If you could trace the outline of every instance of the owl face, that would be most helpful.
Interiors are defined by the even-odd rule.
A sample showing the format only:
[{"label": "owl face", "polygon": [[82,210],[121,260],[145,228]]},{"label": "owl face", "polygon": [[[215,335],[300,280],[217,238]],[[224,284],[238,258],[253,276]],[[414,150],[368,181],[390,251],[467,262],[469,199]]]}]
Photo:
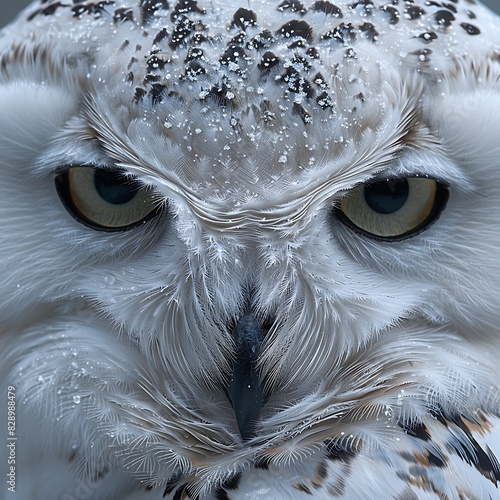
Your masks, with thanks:
[{"label": "owl face", "polygon": [[399,434],[439,415],[460,415],[473,420],[478,411],[499,413],[498,314],[500,279],[498,216],[500,185],[498,134],[500,32],[487,9],[461,1],[446,7],[417,2],[400,6],[378,2],[258,2],[240,9],[227,2],[124,2],[36,3],[0,39],[0,157],[1,272],[1,379],[17,387],[27,428],[35,414],[43,433],[29,452],[72,462],[72,477],[126,476],[124,484],[154,486],[185,476],[206,494],[250,467],[301,463],[332,448],[372,454],[395,449]]}]

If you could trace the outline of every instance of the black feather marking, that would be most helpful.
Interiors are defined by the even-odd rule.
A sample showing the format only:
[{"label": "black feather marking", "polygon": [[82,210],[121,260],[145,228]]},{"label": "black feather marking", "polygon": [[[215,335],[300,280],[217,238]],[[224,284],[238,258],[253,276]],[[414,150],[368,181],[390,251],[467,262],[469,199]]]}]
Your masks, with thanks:
[{"label": "black feather marking", "polygon": [[230,44],[226,49],[222,55],[219,62],[223,65],[227,65],[234,69],[233,65],[239,66],[237,67],[241,70],[240,63],[245,60],[246,56],[244,49],[240,46],[235,44]]},{"label": "black feather marking", "polygon": [[294,488],[303,493],[305,493],[309,495],[311,495],[313,494],[307,485],[306,485],[302,483],[299,483],[294,485]]},{"label": "black feather marking", "polygon": [[292,67],[288,67],[283,75],[282,74],[281,80],[287,84],[289,91],[299,94],[305,94],[308,98],[313,97],[314,91],[309,81],[300,74],[296,69]]},{"label": "black feather marking", "polygon": [[168,37],[168,32],[166,28],[162,28],[156,35],[153,41],[153,45],[157,45],[166,38]]},{"label": "black feather marking", "polygon": [[[174,495],[173,500],[181,500],[186,487],[186,485],[183,485],[179,488],[178,488]],[[166,496],[166,492],[163,496],[164,497]]]},{"label": "black feather marking", "polygon": [[176,24],[172,35],[169,44],[170,48],[175,49],[184,43],[192,33],[195,29],[195,23],[185,16],[184,15],[179,17]]},{"label": "black feather marking", "polygon": [[468,23],[461,23],[460,26],[470,35],[475,36],[473,35],[478,35],[481,33],[480,29],[473,25]]},{"label": "black feather marking", "polygon": [[169,479],[166,484],[166,487],[164,491],[163,497],[165,497],[173,491],[177,486],[182,476],[181,474],[176,474],[169,478]]},{"label": "black feather marking", "polygon": [[438,38],[438,36],[435,32],[431,31],[429,31],[421,34],[417,37],[425,43],[430,43],[436,39]]},{"label": "black feather marking", "polygon": [[426,442],[430,440],[431,438],[427,428],[424,423],[418,422],[410,422],[406,423],[399,420],[398,426],[403,429],[405,433],[411,436]]},{"label": "black feather marking", "polygon": [[258,69],[263,73],[267,74],[273,67],[277,65],[280,61],[279,57],[272,52],[267,50],[263,55],[261,60],[258,65]]},{"label": "black feather marking", "polygon": [[342,18],[343,16],[342,10],[340,8],[326,0],[319,0],[314,3],[312,7],[311,7],[313,11],[322,12],[328,15],[331,15],[338,18]]},{"label": "black feather marking", "polygon": [[134,21],[133,10],[129,8],[120,8],[115,10],[114,14],[113,19],[116,24],[121,23],[128,22],[132,22]]},{"label": "black feather marking", "polygon": [[201,64],[196,61],[190,61],[186,67],[184,76],[182,77],[189,79],[193,81],[196,81],[198,76],[205,74],[206,74],[206,70]]},{"label": "black feather marking", "polygon": [[157,104],[163,102],[163,98],[166,93],[167,87],[164,85],[156,83],[152,85],[150,90],[149,93],[150,98],[151,96],[152,102],[153,104]]},{"label": "black feather marking", "polygon": [[300,14],[300,15],[304,15],[307,11],[307,10],[303,4],[298,0],[285,0],[278,6],[278,10],[282,12],[286,10],[290,10],[292,12],[296,12]]},{"label": "black feather marking", "polygon": [[331,96],[327,92],[323,92],[317,97],[316,101],[319,106],[323,109],[332,108],[334,107],[334,102]]},{"label": "black feather marking", "polygon": [[[457,13],[458,11],[456,7],[452,4],[448,3],[443,3],[442,6],[447,9],[454,13]],[[455,0],[451,0],[453,1]]]},{"label": "black feather marking", "polygon": [[432,53],[432,49],[424,48],[426,49],[421,49],[413,52],[410,54],[416,55],[422,63],[423,62],[428,62],[430,58],[429,57]]},{"label": "black feather marking", "polygon": [[359,27],[359,28],[363,35],[367,37],[370,41],[375,42],[376,42],[377,39],[379,34],[372,23],[366,22]]},{"label": "black feather marking", "polygon": [[424,9],[418,6],[408,6],[404,11],[404,17],[410,20],[416,20],[421,18],[426,12]]},{"label": "black feather marking", "polygon": [[400,16],[399,12],[396,8],[391,5],[386,5],[381,8],[381,10],[389,15],[389,24],[394,25],[398,23],[400,18]]},{"label": "black feather marking", "polygon": [[148,59],[147,64],[146,62],[147,69],[149,72],[156,71],[160,71],[164,68],[168,61],[159,58],[155,55]]},{"label": "black feather marking", "polygon": [[448,10],[439,10],[434,14],[434,18],[437,24],[443,27],[449,27],[455,19],[455,16]]},{"label": "black feather marking", "polygon": [[337,443],[332,441],[333,442],[325,442],[326,447],[327,451],[326,458],[333,461],[338,461],[346,463],[350,463],[356,456],[356,452],[353,448],[343,447]]},{"label": "black feather marking", "polygon": [[306,50],[306,54],[313,59],[319,59],[320,57],[319,50],[315,47],[310,47]]},{"label": "black feather marking", "polygon": [[184,14],[191,13],[206,14],[206,11],[204,9],[200,8],[196,1],[197,0],[179,0],[174,9],[171,15],[171,19],[174,23],[180,16]]},{"label": "black feather marking", "polygon": [[89,3],[76,6],[72,8],[72,10],[74,17],[80,17],[86,14],[92,14],[96,16],[96,17],[100,17],[103,11],[105,11],[106,6],[110,5],[114,5],[115,2],[111,0],[112,1],[102,1],[95,3]]},{"label": "black feather marking", "polygon": [[429,461],[430,464],[436,467],[441,468],[445,467],[446,463],[440,457],[428,450],[427,453],[427,457]]},{"label": "black feather marking", "polygon": [[475,467],[483,476],[489,480],[496,486],[500,481],[500,465],[498,460],[487,445],[484,450],[472,435],[462,417],[459,416],[449,419],[462,430],[467,439],[469,446],[462,444],[458,441],[454,440],[449,446],[454,449],[462,460]]},{"label": "black feather marking", "polygon": [[274,40],[273,34],[269,30],[265,29],[260,33],[253,38],[248,44],[248,48],[261,49],[269,48]]},{"label": "black feather marking", "polygon": [[313,37],[313,29],[310,24],[305,21],[301,20],[294,19],[284,24],[277,32],[280,35],[287,37],[300,37],[310,42],[312,41]]},{"label": "black feather marking", "polygon": [[257,21],[257,16],[255,12],[251,10],[243,8],[239,8],[235,13],[232,20],[232,26],[236,26],[241,29],[246,30],[247,27],[256,25]]},{"label": "black feather marking", "polygon": [[360,0],[350,5],[349,6],[350,9],[356,9],[359,5],[363,6],[363,9],[367,15],[371,15],[373,12],[374,7],[373,2],[372,0]]},{"label": "black feather marking", "polygon": [[230,497],[229,497],[227,492],[222,488],[217,488],[214,493],[215,499],[218,500],[230,500]]},{"label": "black feather marking", "polygon": [[136,102],[139,102],[143,100],[143,99],[147,93],[148,92],[144,89],[139,87],[137,87],[135,91],[134,98],[132,99]]},{"label": "black feather marking", "polygon": [[299,115],[301,119],[305,126],[306,125],[312,123],[312,117],[310,113],[300,104],[296,103],[294,103],[293,108],[293,112]]},{"label": "black feather marking", "polygon": [[59,7],[67,7],[67,5],[64,5],[59,2],[57,2],[43,9],[40,9],[34,12],[29,16],[27,20],[29,21],[33,20],[36,16],[41,15],[48,16],[52,15],[56,12]]},{"label": "black feather marking", "polygon": [[140,7],[142,23],[144,25],[148,24],[154,17],[156,12],[159,10],[168,10],[169,6],[168,0],[140,0]]},{"label": "black feather marking", "polygon": [[349,44],[356,40],[357,36],[357,29],[350,23],[342,23],[333,29],[322,35],[321,38],[324,40],[332,39],[344,44],[345,45]]},{"label": "black feather marking", "polygon": [[222,487],[226,490],[236,490],[239,486],[241,479],[242,475],[241,473],[237,473],[233,475],[228,479],[227,479],[223,482]]},{"label": "black feather marking", "polygon": [[256,458],[254,461],[254,467],[258,469],[267,470],[271,461],[270,457],[261,456]]}]

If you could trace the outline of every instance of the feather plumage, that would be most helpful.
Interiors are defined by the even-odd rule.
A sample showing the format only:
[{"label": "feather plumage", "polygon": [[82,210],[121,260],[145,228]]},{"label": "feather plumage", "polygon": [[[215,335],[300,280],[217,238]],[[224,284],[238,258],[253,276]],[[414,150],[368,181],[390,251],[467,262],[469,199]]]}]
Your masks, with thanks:
[{"label": "feather plumage", "polygon": [[[0,35],[0,274],[0,381],[16,388],[18,425],[16,490],[20,499],[312,498],[496,498],[500,479],[500,352],[499,171],[500,33],[498,18],[481,5],[462,0],[440,5],[436,2],[258,1],[239,7],[230,2],[121,0],[116,2],[35,2]],[[396,235],[384,228],[397,216]],[[248,410],[252,422],[234,415]],[[8,464],[2,449],[0,472]]]}]

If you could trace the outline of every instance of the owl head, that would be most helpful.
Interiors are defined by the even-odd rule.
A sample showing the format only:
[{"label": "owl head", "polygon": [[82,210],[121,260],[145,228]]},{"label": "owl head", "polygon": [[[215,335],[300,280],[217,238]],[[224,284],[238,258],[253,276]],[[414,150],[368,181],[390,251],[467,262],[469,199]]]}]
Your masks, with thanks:
[{"label": "owl head", "polygon": [[[254,2],[239,9],[226,0],[165,2],[125,0],[118,2],[36,2],[0,37],[0,273],[1,380],[17,384],[28,434],[37,435],[35,454],[74,458],[76,474],[93,475],[107,466],[154,485],[184,474],[206,491],[256,463],[296,463],[331,446],[367,452],[394,445],[396,433],[440,414],[474,417],[478,409],[495,412],[499,408],[500,204],[500,29],[485,8],[461,0],[448,7],[418,1],[399,6],[380,2]],[[37,429],[27,429],[35,417]]]}]

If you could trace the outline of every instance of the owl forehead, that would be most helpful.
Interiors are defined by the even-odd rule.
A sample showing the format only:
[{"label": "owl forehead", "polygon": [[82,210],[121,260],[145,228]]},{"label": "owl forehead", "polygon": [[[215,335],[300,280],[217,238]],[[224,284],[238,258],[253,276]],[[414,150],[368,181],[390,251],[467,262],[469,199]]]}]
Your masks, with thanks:
[{"label": "owl forehead", "polygon": [[[222,186],[223,198],[231,191],[239,198],[248,186],[253,193],[261,185],[261,195],[286,189],[275,180],[281,175],[289,185],[296,178],[310,186],[310,166],[318,173],[318,165],[349,155],[348,143],[393,118],[395,130],[403,110],[389,110],[398,106],[397,86],[404,87],[409,71],[419,75],[430,85],[454,67],[454,59],[466,54],[484,57],[492,49],[491,32],[496,30],[485,8],[465,0],[446,2],[387,0],[336,1],[318,0],[256,0],[241,6],[227,0],[65,1],[44,0],[34,4],[18,22],[22,36],[51,50],[51,57],[67,61],[84,72],[81,80],[95,98],[96,112],[114,119],[95,123],[95,134],[104,138],[129,136],[136,147],[137,166],[148,153],[165,166],[164,170],[178,174],[186,187],[207,188],[207,194],[219,196],[214,186]],[[150,143],[153,129],[157,138],[154,150],[139,151],[141,143]],[[350,183],[358,181],[377,168],[376,164]],[[116,143],[117,161],[121,144]],[[406,101],[400,98],[402,109]],[[239,174],[233,175],[237,165]]]},{"label": "owl forehead", "polygon": [[155,104],[160,103],[165,95],[173,94],[186,99],[213,100],[222,105],[238,106],[238,95],[255,83],[273,80],[277,88],[275,93],[290,96],[299,106],[295,108],[305,120],[309,109],[324,109],[334,105],[327,79],[347,62],[358,59],[370,43],[382,53],[396,54],[405,64],[424,73],[445,70],[453,57],[474,52],[476,48],[484,49],[484,42],[492,28],[484,8],[469,0],[453,0],[449,2],[406,0],[257,0],[240,7],[227,0],[209,2],[205,0],[80,1],[66,2],[43,0],[32,7],[25,18],[36,32],[50,33],[51,43],[60,43],[62,51],[98,56],[95,68],[107,60],[117,60],[123,81],[129,85],[135,103],[145,99]]}]

